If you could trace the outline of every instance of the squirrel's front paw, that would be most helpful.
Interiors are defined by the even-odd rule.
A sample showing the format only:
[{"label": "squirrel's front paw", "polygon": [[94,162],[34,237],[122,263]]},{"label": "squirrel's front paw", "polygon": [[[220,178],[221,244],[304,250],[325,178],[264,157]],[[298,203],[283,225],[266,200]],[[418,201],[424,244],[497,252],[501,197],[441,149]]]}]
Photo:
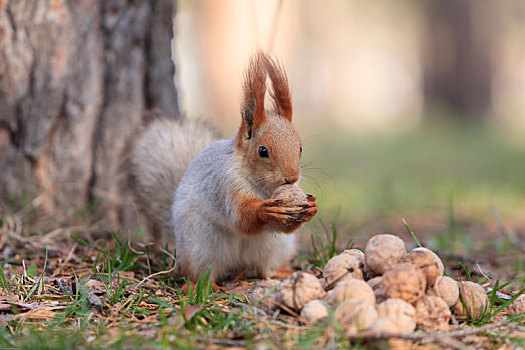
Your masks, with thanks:
[{"label": "squirrel's front paw", "polygon": [[277,199],[270,199],[262,202],[260,209],[260,216],[263,221],[270,224],[278,226],[281,232],[289,233],[297,229],[302,223],[310,221],[316,214],[318,210],[318,205],[315,203],[316,197],[312,195],[307,195],[307,202],[304,203],[297,206],[289,207],[283,207],[279,206],[283,200]]},{"label": "squirrel's front paw", "polygon": [[281,199],[267,199],[269,200],[262,201],[259,210],[259,216],[261,220],[273,226],[277,226],[279,230],[286,233],[290,233],[296,229],[304,222],[296,215],[298,211],[297,210],[279,206],[282,201]]},{"label": "squirrel's front paw", "polygon": [[315,202],[317,198],[311,194],[307,194],[307,203],[301,205],[302,209],[300,212],[300,216],[299,220],[302,220],[302,222],[307,222],[311,220],[317,213],[318,211],[318,206],[316,202]]}]

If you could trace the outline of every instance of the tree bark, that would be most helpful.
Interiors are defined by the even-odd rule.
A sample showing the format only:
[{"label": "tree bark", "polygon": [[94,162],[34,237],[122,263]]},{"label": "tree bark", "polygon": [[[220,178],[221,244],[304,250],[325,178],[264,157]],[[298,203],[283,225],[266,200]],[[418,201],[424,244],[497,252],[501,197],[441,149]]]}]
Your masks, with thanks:
[{"label": "tree bark", "polygon": [[173,0],[118,0],[106,1],[84,0],[0,0],[0,208],[6,209],[9,200],[19,198],[24,191],[36,192],[39,199],[36,203],[48,214],[66,213],[66,217],[79,211],[98,198],[102,199],[101,212],[112,213],[119,202],[118,193],[118,168],[121,154],[127,140],[141,123],[143,113],[149,109],[158,108],[171,117],[178,118],[177,96],[173,82],[174,68],[171,59],[172,22],[174,7]]}]

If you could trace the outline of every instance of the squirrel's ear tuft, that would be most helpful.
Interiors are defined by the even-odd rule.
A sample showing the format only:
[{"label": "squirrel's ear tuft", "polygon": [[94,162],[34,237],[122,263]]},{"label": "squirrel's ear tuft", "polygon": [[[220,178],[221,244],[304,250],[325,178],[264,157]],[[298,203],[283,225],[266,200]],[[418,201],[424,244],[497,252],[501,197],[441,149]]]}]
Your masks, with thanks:
[{"label": "squirrel's ear tuft", "polygon": [[265,67],[268,73],[272,86],[270,93],[274,103],[274,109],[276,113],[291,122],[292,120],[292,105],[287,76],[283,66],[278,61],[273,59],[269,55],[264,55]]},{"label": "squirrel's ear tuft", "polygon": [[264,102],[266,90],[266,84],[267,74],[265,66],[265,54],[261,52],[258,52],[251,57],[249,65],[244,77],[243,93],[243,97],[241,109],[241,113],[243,117],[243,123],[241,127],[247,136],[250,137],[253,130],[259,128],[259,126],[263,124],[266,119],[266,115],[264,106]]},{"label": "squirrel's ear tuft", "polygon": [[247,134],[247,138],[250,139],[252,135],[253,128],[254,122],[254,116],[256,104],[256,100],[252,99],[254,100],[249,101],[243,113],[243,124],[246,128]]}]

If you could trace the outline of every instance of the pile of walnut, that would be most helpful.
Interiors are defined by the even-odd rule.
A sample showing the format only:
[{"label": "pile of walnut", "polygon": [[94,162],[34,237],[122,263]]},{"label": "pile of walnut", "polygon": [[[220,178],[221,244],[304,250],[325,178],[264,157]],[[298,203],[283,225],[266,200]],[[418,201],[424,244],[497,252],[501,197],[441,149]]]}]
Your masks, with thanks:
[{"label": "pile of walnut", "polygon": [[[312,324],[328,316],[332,310],[340,325],[348,336],[366,330],[396,334],[412,332],[417,329],[428,330],[447,329],[453,313],[458,317],[479,318],[485,316],[489,305],[487,294],[481,285],[471,282],[458,282],[451,278],[443,275],[444,267],[439,257],[427,248],[416,248],[407,253],[405,244],[399,237],[388,234],[380,234],[373,237],[368,241],[364,253],[356,249],[347,250],[329,260],[324,269],[323,278],[319,279],[312,274],[305,272],[296,272],[282,280],[273,280],[269,279],[258,283],[250,297],[252,302],[259,301],[257,306],[270,314],[280,308],[291,314],[299,315],[302,322]],[[520,297],[508,309],[508,314],[517,314],[525,311],[525,299]]]}]

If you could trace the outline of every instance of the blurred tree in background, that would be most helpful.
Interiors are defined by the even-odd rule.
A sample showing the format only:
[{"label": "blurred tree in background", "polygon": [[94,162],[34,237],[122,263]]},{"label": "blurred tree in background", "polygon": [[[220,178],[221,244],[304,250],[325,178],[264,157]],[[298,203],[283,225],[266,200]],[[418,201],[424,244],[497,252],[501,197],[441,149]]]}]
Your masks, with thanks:
[{"label": "blurred tree in background", "polygon": [[490,38],[484,35],[472,19],[476,0],[454,1],[447,1],[433,0],[424,2],[426,11],[427,35],[425,39],[424,82],[425,98],[432,103],[441,105],[451,110],[454,117],[462,119],[467,118],[473,120],[483,118],[491,105],[491,57]]}]

